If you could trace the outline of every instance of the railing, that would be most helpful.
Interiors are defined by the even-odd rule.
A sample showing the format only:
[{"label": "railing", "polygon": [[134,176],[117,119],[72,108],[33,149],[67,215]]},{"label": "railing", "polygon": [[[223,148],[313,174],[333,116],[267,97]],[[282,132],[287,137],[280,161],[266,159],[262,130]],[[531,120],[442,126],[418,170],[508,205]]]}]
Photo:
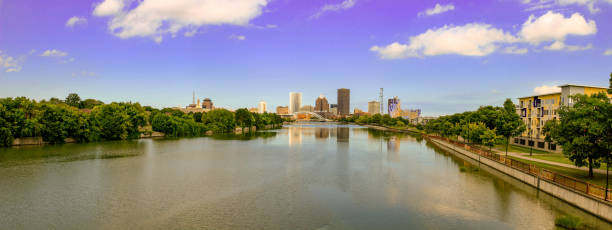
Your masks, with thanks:
[{"label": "railing", "polygon": [[472,146],[453,140],[439,136],[427,135],[427,137],[444,141],[486,158],[508,166],[520,171],[537,177],[541,179],[573,190],[587,195],[592,197],[611,202],[612,198],[612,189],[608,189],[607,198],[605,198],[606,192],[606,188],[596,185],[571,177],[542,168],[540,168],[532,164],[525,163],[511,158],[507,158],[503,155],[498,154]]}]

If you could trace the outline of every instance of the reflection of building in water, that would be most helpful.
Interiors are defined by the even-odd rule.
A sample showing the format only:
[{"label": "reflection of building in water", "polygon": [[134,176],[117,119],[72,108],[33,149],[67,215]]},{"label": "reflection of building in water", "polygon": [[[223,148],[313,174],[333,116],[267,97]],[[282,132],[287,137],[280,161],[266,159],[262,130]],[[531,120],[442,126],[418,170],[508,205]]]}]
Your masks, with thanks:
[{"label": "reflection of building in water", "polygon": [[396,136],[391,136],[387,141],[387,150],[388,154],[387,156],[389,161],[395,162],[399,161],[400,140],[401,139]]},{"label": "reflection of building in water", "polygon": [[315,128],[315,138],[318,139],[325,139],[329,138],[330,133],[330,129],[328,128]]},{"label": "reflection of building in water", "polygon": [[337,136],[337,142],[348,142],[349,140],[349,128],[347,127],[338,127],[337,129],[337,133],[336,138]]},{"label": "reflection of building in water", "polygon": [[289,127],[288,132],[289,145],[292,145],[301,144],[302,140],[302,131],[300,127]]},{"label": "reflection of building in water", "polygon": [[[344,192],[348,191],[350,187],[350,164],[349,145],[348,140],[346,142],[340,141],[337,142],[337,147],[335,163],[336,177],[335,176],[336,184],[340,190]],[[341,133],[346,133],[348,139],[348,128],[337,128],[338,140],[340,140]]]}]

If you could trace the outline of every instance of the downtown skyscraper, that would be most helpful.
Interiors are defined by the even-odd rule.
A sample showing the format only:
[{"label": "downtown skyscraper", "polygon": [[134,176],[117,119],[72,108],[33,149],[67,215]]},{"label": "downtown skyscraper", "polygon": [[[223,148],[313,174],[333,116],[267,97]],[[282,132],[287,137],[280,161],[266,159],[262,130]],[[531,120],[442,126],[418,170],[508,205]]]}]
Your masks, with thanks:
[{"label": "downtown skyscraper", "polygon": [[298,92],[290,92],[290,96],[289,101],[290,99],[289,106],[289,114],[293,114],[299,112],[300,109],[302,105],[302,94]]},{"label": "downtown skyscraper", "polygon": [[342,88],[341,88],[337,90],[337,99],[338,111],[338,115],[343,116],[350,115],[350,89]]}]

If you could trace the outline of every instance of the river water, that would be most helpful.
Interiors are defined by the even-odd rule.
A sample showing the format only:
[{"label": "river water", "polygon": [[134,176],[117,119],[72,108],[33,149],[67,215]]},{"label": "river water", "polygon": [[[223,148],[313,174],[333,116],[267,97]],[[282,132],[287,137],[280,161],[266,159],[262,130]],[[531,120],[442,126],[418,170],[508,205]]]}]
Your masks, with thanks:
[{"label": "river water", "polygon": [[417,136],[384,132],[356,126],[310,123],[304,123],[246,136],[224,136],[172,139],[147,139],[128,141],[0,148],[0,228],[5,229],[496,229],[554,229],[554,218],[563,215],[579,216],[591,229],[612,229],[610,224],[515,180],[443,151]]}]

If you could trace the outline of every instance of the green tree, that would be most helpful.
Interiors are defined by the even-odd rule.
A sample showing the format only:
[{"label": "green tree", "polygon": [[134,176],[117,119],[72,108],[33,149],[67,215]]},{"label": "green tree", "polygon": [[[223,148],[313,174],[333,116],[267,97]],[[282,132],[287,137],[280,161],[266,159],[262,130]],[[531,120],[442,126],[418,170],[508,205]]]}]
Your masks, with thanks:
[{"label": "green tree", "polygon": [[495,129],[497,134],[505,138],[506,150],[506,154],[507,156],[510,138],[518,135],[525,131],[525,126],[521,119],[521,117],[517,114],[514,103],[508,98],[504,103],[503,110],[500,110],[499,114],[496,119],[495,124]]},{"label": "green tree", "polygon": [[74,93],[71,93],[66,97],[65,102],[66,104],[73,107],[79,108],[79,107],[81,104],[81,98],[77,95],[79,94]]},{"label": "green tree", "polygon": [[549,141],[553,141],[563,146],[563,152],[575,165],[580,167],[585,165],[589,167],[589,176],[593,177],[593,167],[600,167],[600,160],[610,152],[610,131],[611,127],[610,100],[605,93],[600,93],[589,96],[580,94],[571,96],[575,102],[572,107],[562,107],[559,112],[560,119],[547,122],[543,130]]},{"label": "green tree", "polygon": [[251,127],[254,123],[254,118],[251,112],[244,108],[243,108],[235,111],[235,116],[236,124],[241,127],[243,128],[246,127]]},{"label": "green tree", "polygon": [[47,141],[51,143],[64,143],[66,138],[69,137],[69,132],[71,128],[75,126],[75,118],[73,115],[73,108],[65,105],[46,104],[42,106],[42,114],[40,119],[42,128],[42,134],[43,140]]},{"label": "green tree", "polygon": [[481,144],[482,144],[482,140],[481,137],[487,129],[488,130],[489,130],[484,123],[480,122],[476,122],[478,123],[472,123],[464,124],[462,128],[461,136],[466,139],[470,141],[470,143]]},{"label": "green tree", "polygon": [[100,131],[100,137],[101,137],[107,140],[123,140],[127,139],[129,135],[128,130],[131,125],[130,121],[130,117],[124,109],[119,103],[113,103],[95,107],[92,111],[91,114],[95,123]]},{"label": "green tree", "polygon": [[202,117],[202,122],[206,125],[208,130],[211,130],[216,133],[221,133],[232,132],[236,125],[235,119],[233,113],[227,110],[223,109],[214,109],[214,110],[204,113]]},{"label": "green tree", "polygon": [[482,144],[483,145],[489,147],[489,151],[491,151],[491,148],[500,142],[505,137],[496,134],[496,130],[492,130],[487,128],[487,129],[484,130],[480,136],[480,137]]}]

